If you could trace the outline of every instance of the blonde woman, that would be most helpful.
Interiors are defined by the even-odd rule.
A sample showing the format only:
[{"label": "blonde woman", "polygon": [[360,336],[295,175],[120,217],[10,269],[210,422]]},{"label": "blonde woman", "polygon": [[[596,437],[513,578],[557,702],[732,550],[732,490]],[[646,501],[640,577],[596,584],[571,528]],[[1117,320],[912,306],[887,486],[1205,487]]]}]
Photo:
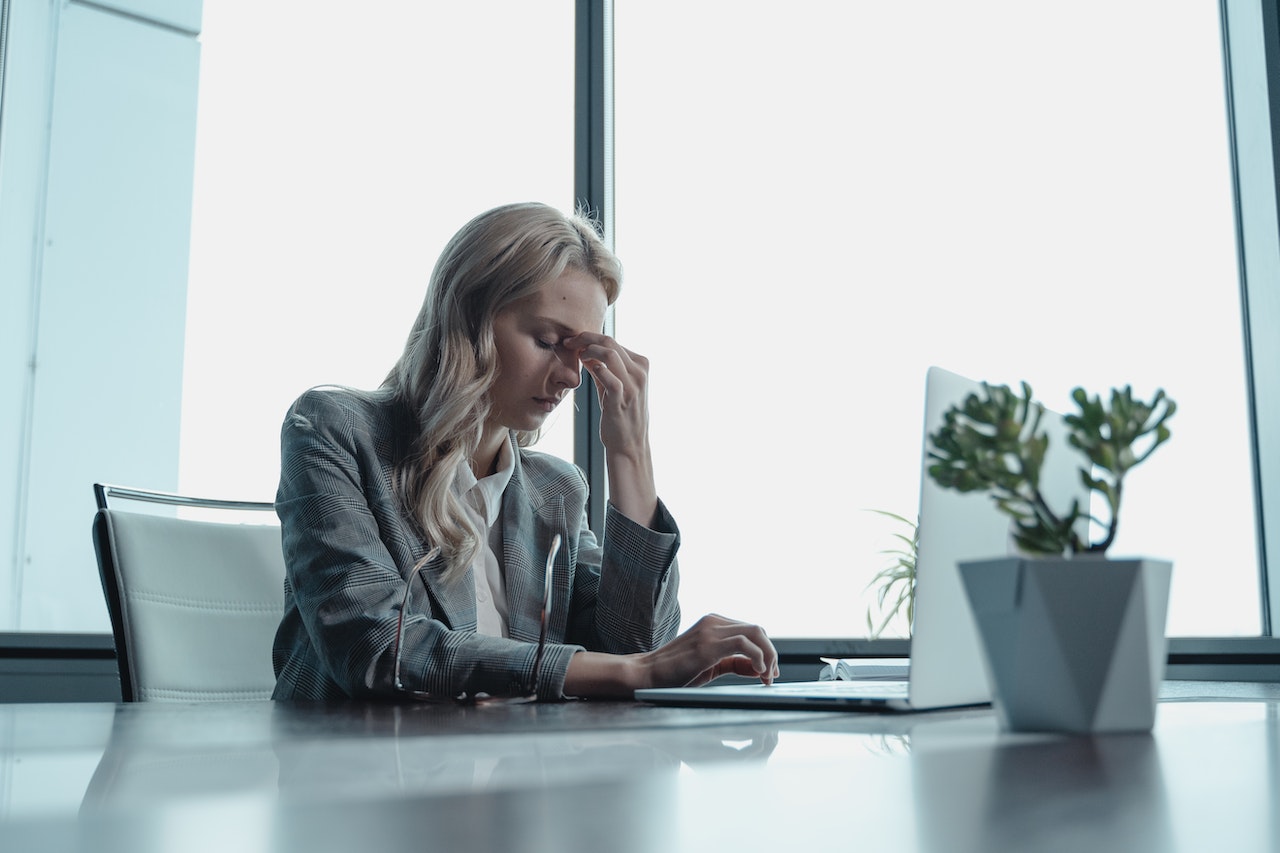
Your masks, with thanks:
[{"label": "blonde woman", "polygon": [[[589,220],[538,203],[491,209],[464,226],[445,248],[433,272],[425,300],[401,357],[380,389],[370,392],[338,388],[312,388],[291,407],[282,429],[282,469],[277,501],[287,567],[286,608],[273,648],[277,699],[469,697],[535,695],[540,699],[629,696],[639,687],[703,683],[728,672],[768,681],[777,676],[777,653],[761,628],[711,614],[678,637],[678,528],[657,495],[647,429],[647,361],[602,333],[606,310],[618,296],[622,269]],[[601,540],[586,525],[587,484],[581,470],[561,459],[529,450],[548,415],[578,387],[584,367],[598,390],[610,497]]]}]

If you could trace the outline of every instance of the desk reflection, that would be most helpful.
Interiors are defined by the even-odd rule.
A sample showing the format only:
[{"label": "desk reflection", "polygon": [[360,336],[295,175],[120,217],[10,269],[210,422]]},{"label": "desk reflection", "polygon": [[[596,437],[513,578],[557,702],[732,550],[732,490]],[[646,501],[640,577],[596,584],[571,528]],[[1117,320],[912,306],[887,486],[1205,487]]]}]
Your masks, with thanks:
[{"label": "desk reflection", "polygon": [[1001,735],[988,743],[964,737],[964,732],[942,727],[917,729],[911,756],[915,819],[922,850],[956,853],[1018,849],[1041,851],[1065,850],[1110,851],[1158,851],[1172,849],[1170,814],[1157,742],[1150,734],[1079,737]]},{"label": "desk reflection", "polygon": [[630,703],[581,705],[498,705],[471,707],[369,705],[315,706],[277,704],[267,709],[193,705],[159,725],[141,725],[137,706],[119,705],[107,747],[86,791],[81,813],[138,808],[226,795],[276,795],[282,801],[329,801],[344,798],[364,800],[390,794],[432,795],[584,783],[674,772],[683,767],[767,761],[778,744],[779,725],[678,726],[675,721],[688,715],[657,717]]},{"label": "desk reflection", "polygon": [[227,851],[467,850],[649,853],[776,850],[1043,851],[1194,850],[1271,851],[1280,848],[1276,814],[1280,695],[1187,700],[1162,705],[1154,734],[1071,737],[1004,734],[989,710],[893,717],[830,713],[668,709],[626,702],[462,708],[421,706],[271,704],[0,708],[0,746],[7,731],[31,733],[17,753],[37,763],[72,745],[102,744],[101,759],[78,809],[74,796],[60,811],[0,816],[0,849],[79,853]]},{"label": "desk reflection", "polygon": [[[218,850],[234,849],[237,832],[249,847],[262,848],[264,834],[277,851],[380,849],[540,851],[613,850],[627,852],[675,849],[669,817],[678,808],[676,778],[679,769],[766,762],[778,744],[779,725],[753,724],[682,726],[688,715],[655,714],[630,703],[457,707],[376,705],[310,706],[278,704],[268,709],[192,706],[156,725],[155,714],[139,713],[136,706],[119,706],[110,739],[82,803],[79,850],[194,850],[216,837]],[[170,827],[183,827],[181,840],[169,834]]]},{"label": "desk reflection", "polygon": [[632,704],[614,706],[595,704],[591,720],[562,705],[480,706],[456,710],[443,732],[432,723],[437,719],[431,708],[411,706],[368,706],[361,717],[367,728],[363,737],[328,743],[323,751],[316,751],[309,742],[279,739],[274,752],[279,765],[279,789],[282,796],[309,799],[341,793],[356,796],[393,792],[432,794],[599,783],[619,778],[631,779],[656,774],[673,774],[683,766],[767,761],[778,744],[778,726],[711,726],[674,730],[630,727]]}]

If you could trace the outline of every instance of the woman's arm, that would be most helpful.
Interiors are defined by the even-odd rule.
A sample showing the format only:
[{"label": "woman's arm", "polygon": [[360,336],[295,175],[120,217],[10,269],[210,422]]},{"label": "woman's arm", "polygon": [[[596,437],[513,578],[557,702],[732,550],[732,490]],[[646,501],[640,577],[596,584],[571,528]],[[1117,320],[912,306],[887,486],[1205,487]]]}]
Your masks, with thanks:
[{"label": "woman's arm", "polygon": [[[672,640],[678,632],[681,616],[679,601],[679,567],[676,557],[681,539],[675,521],[659,502],[652,526],[644,526],[629,518],[611,502],[607,507],[603,542],[598,542],[583,513],[579,524],[572,606],[566,640],[596,651],[623,654],[650,651]],[[586,482],[582,486],[585,500]]]},{"label": "woman's arm", "polygon": [[673,641],[650,652],[628,655],[614,655],[583,651],[571,657],[565,679],[565,693],[571,696],[595,696],[630,697],[637,688],[673,686],[698,686],[726,674],[760,678],[766,685],[779,675],[776,650],[761,627],[712,614],[704,617]]},{"label": "woman's arm", "polygon": [[658,509],[658,500],[649,438],[647,394],[649,363],[645,357],[628,350],[606,334],[582,333],[564,341],[562,345],[574,351],[592,376],[601,404],[600,438],[604,446],[610,491],[610,500],[623,514],[642,525],[652,526]]}]

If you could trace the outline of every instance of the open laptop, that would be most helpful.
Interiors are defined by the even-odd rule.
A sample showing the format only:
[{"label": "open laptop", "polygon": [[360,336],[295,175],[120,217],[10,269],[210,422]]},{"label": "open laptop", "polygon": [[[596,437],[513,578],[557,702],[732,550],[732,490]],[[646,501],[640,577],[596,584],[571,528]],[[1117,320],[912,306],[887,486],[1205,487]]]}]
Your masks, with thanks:
[{"label": "open laptop", "polygon": [[[929,434],[941,426],[946,409],[981,391],[981,384],[935,366],[927,370],[920,481],[920,504],[915,609],[910,663],[907,680],[781,682],[766,686],[758,683],[716,684],[702,687],[641,689],[634,694],[637,700],[669,705],[718,707],[909,712],[987,704],[991,700],[978,635],[961,581],[956,562],[1013,552],[1009,519],[998,510],[988,495],[943,490],[928,475]],[[1042,423],[1050,439],[1040,485],[1051,507],[1066,507],[1078,496],[1087,505],[1088,495],[1079,481],[1078,464],[1067,443],[1065,427],[1054,413],[1047,411]]]}]

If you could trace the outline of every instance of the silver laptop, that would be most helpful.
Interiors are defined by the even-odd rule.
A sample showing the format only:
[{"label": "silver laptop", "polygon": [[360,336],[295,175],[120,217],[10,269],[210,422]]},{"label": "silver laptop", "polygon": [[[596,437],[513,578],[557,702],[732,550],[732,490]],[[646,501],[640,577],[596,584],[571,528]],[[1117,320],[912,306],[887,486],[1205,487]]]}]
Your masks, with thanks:
[{"label": "silver laptop", "polygon": [[[759,708],[909,712],[988,704],[990,697],[977,631],[957,570],[957,561],[1013,552],[1009,522],[986,494],[965,494],[941,489],[928,475],[928,435],[942,424],[945,410],[981,389],[980,384],[935,366],[927,371],[920,479],[920,519],[914,624],[907,680],[846,681],[840,680],[764,684],[744,683],[684,688],[654,688],[635,691],[637,700],[669,705]],[[1047,411],[1042,424],[1049,435],[1050,446],[1043,469],[1041,487],[1051,506],[1067,507],[1078,496],[1087,507],[1088,494],[1080,483],[1076,464],[1060,418]]]}]

